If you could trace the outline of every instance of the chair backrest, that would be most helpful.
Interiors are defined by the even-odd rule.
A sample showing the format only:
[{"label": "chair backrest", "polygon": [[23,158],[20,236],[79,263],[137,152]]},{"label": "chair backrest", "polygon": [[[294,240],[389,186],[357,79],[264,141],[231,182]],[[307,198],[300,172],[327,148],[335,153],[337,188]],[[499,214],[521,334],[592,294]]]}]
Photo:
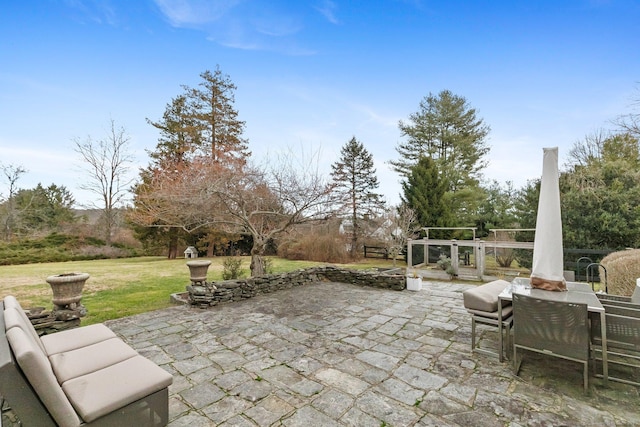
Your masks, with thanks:
[{"label": "chair backrest", "polygon": [[[54,375],[52,367],[39,339],[29,331],[33,328],[30,322],[26,326],[20,314],[21,310],[16,310],[15,307],[10,306],[0,312],[3,318],[2,325],[3,329],[2,333],[6,338],[11,352],[14,356],[21,371],[31,387],[58,425],[66,427],[80,425],[80,420]],[[11,402],[11,396],[5,395],[8,401]]]},{"label": "chair backrest", "polygon": [[640,304],[640,279],[638,279],[636,283],[636,286],[633,293],[631,297],[631,302],[636,304]]},{"label": "chair backrest", "polygon": [[605,309],[606,310],[610,307],[618,307],[630,309],[640,310],[640,304],[635,304],[629,301],[625,301],[605,299],[600,299],[600,301]]},{"label": "chair backrest", "polygon": [[582,360],[589,360],[589,323],[587,305],[546,300],[525,295],[513,293],[514,344],[544,352],[550,352],[557,355]]},{"label": "chair backrest", "polygon": [[[640,317],[637,317],[637,312],[630,316],[623,311],[616,311],[620,314],[612,314],[607,306],[605,309],[606,314],[607,344],[607,348],[623,349],[640,352]],[[591,336],[594,343],[601,344],[601,327],[600,316],[594,316],[592,319]]]},{"label": "chair backrest", "polygon": [[10,316],[15,322],[10,321],[6,323],[6,328],[9,329],[14,326],[19,326],[27,333],[32,336],[34,340],[46,355],[46,351],[35,329],[19,303],[15,297],[11,295],[4,297],[5,312],[10,312],[15,311],[19,317],[15,318]]},{"label": "chair backrest", "polygon": [[631,317],[635,317],[640,318],[640,305],[636,304],[621,304],[617,303],[611,304],[603,302],[603,306],[606,314],[612,314]]}]

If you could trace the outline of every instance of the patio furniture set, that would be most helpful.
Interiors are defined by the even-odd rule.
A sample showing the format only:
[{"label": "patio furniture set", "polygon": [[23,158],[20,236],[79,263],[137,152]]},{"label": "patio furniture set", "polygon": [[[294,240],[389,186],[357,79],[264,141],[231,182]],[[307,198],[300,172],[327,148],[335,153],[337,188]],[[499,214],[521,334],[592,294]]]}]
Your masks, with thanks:
[{"label": "patio furniture set", "polygon": [[[497,357],[502,362],[505,356],[511,357],[514,371],[518,375],[523,355],[523,349],[578,362],[583,365],[583,388],[588,391],[589,367],[591,363],[595,376],[603,379],[604,385],[609,380],[640,386],[640,282],[631,298],[595,293],[587,283],[567,282],[567,291],[562,292],[532,289],[528,279],[516,278],[510,283],[500,279],[463,292],[464,306],[471,315],[472,327],[472,351]],[[479,346],[476,327],[478,323],[499,328],[498,348],[494,351]],[[609,371],[610,366],[616,368],[614,373]]]},{"label": "patio furniture set", "polygon": [[125,425],[148,426],[162,426],[168,424],[168,388],[173,380],[172,375],[135,351],[103,324],[95,324],[39,337],[18,301],[13,296],[7,296],[0,303],[0,396],[16,413],[24,425],[73,427],[78,426],[116,426]]}]

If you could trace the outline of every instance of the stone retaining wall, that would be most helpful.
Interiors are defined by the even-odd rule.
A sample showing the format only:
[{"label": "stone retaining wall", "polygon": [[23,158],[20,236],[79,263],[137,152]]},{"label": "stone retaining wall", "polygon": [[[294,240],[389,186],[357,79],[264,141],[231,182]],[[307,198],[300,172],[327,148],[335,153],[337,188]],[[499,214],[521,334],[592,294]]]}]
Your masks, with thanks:
[{"label": "stone retaining wall", "polygon": [[204,286],[194,285],[187,286],[189,304],[205,307],[211,306],[224,302],[231,302],[253,297],[262,293],[268,293],[283,289],[324,281],[353,284],[357,285],[395,290],[399,291],[405,289],[405,276],[401,274],[386,274],[378,272],[351,270],[328,266],[305,269],[287,273],[275,274],[249,278],[216,282],[207,282]]},{"label": "stone retaining wall", "polygon": [[69,329],[75,328],[80,326],[81,318],[85,316],[87,312],[85,307],[80,303],[73,309],[63,309],[50,311],[40,307],[30,308],[24,311],[37,332],[39,336],[45,335]]}]

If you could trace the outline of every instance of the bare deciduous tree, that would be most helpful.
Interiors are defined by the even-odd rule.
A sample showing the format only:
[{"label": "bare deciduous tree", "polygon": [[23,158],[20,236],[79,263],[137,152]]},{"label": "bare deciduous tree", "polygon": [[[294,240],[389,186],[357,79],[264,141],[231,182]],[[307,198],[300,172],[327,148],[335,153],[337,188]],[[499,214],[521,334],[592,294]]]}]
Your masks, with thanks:
[{"label": "bare deciduous tree", "polygon": [[595,160],[601,158],[606,140],[611,137],[611,133],[603,129],[599,129],[585,136],[584,140],[576,141],[568,152],[568,158],[566,166],[570,168],[577,166],[587,166]]},{"label": "bare deciduous tree", "polygon": [[419,228],[415,212],[405,204],[402,204],[398,207],[392,207],[385,212],[383,225],[385,246],[393,261],[393,265],[395,268],[397,259],[403,249],[407,244],[408,240],[414,238]]},{"label": "bare deciduous tree", "polygon": [[631,105],[632,109],[635,110],[630,113],[622,115],[612,122],[619,127],[622,131],[630,134],[637,138],[640,138],[640,84],[637,88],[636,98],[633,101]]},{"label": "bare deciduous tree", "polygon": [[250,234],[253,239],[251,270],[252,276],[262,275],[265,271],[264,255],[269,241],[290,230],[296,225],[327,218],[331,186],[327,184],[314,165],[316,159],[295,165],[295,156],[285,154],[272,163],[267,161],[261,166],[253,165],[226,167],[212,161],[207,157],[194,160],[189,167],[171,174],[157,174],[137,190],[135,207],[129,218],[139,225],[179,228],[191,232],[203,227],[214,226],[224,232],[235,234]]},{"label": "bare deciduous tree", "polygon": [[3,238],[8,241],[12,238],[16,217],[14,200],[17,190],[17,183],[21,175],[22,175],[28,171],[20,165],[16,166],[11,164],[9,165],[0,165],[4,180],[5,180],[8,185],[8,195],[4,201],[1,194],[0,196],[0,200],[3,204],[4,209],[3,228]]},{"label": "bare deciduous tree", "polygon": [[104,236],[106,244],[110,246],[113,231],[118,222],[118,209],[123,203],[130,186],[133,180],[128,177],[129,167],[133,160],[132,156],[129,151],[129,143],[130,139],[123,127],[116,127],[115,122],[112,118],[107,135],[104,139],[94,141],[89,135],[85,140],[74,139],[75,150],[82,158],[87,178],[80,188],[95,194],[99,197],[100,203],[91,202],[91,207],[101,209],[104,228]]}]

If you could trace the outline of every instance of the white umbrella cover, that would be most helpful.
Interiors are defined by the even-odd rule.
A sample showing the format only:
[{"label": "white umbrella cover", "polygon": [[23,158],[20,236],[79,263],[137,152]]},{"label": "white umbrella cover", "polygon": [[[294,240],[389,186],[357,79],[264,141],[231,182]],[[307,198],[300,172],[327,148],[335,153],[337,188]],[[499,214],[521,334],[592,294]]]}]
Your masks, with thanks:
[{"label": "white umbrella cover", "polygon": [[542,175],[535,233],[531,282],[532,287],[548,290],[559,291],[566,291],[567,289],[563,273],[563,255],[562,228],[559,185],[558,156],[558,147],[543,148],[543,171]]}]

